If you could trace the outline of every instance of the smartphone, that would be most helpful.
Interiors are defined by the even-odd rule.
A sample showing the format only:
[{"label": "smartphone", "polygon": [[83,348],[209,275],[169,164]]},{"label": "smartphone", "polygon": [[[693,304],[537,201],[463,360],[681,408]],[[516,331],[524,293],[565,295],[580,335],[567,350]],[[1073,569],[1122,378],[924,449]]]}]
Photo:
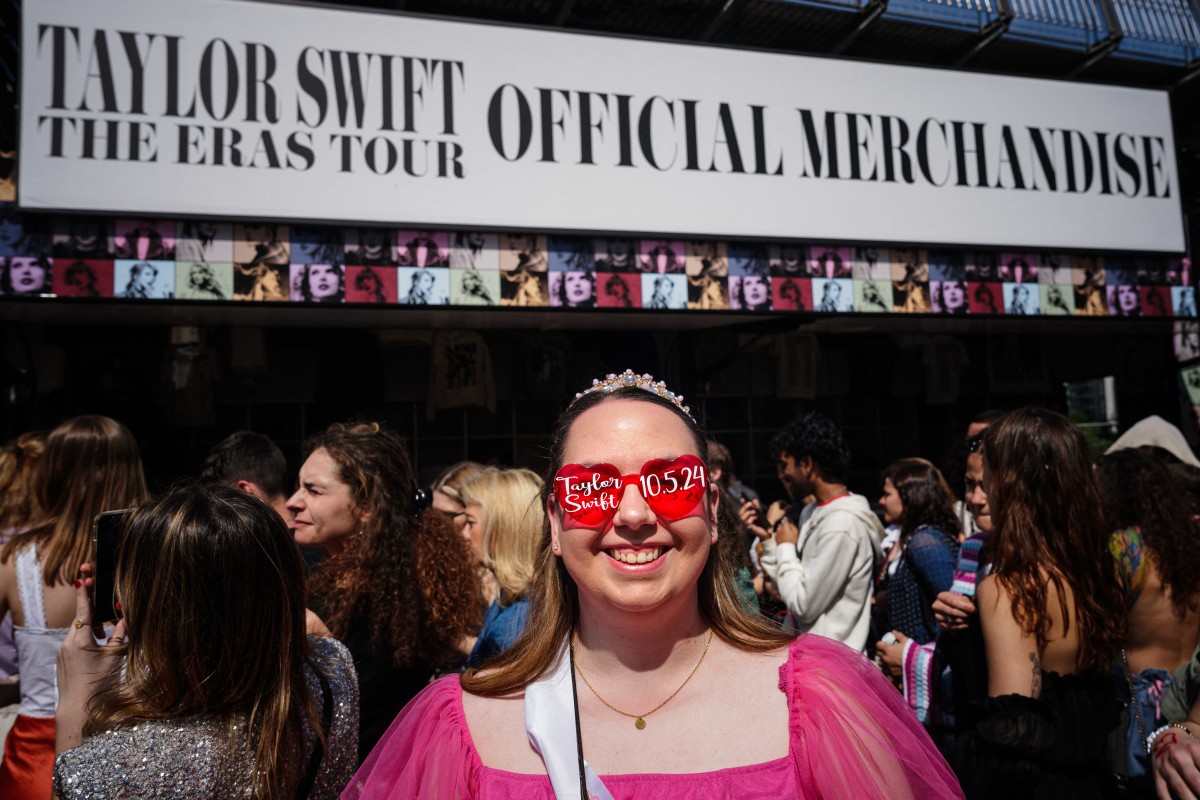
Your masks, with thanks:
[{"label": "smartphone", "polygon": [[119,614],[115,607],[115,569],[119,545],[124,532],[129,509],[104,512],[96,516],[93,525],[92,539],[93,549],[93,585],[91,595],[93,623],[97,628],[105,623],[111,623],[118,619]]},{"label": "smartphone", "polygon": [[[767,520],[765,512],[760,506],[756,512],[754,524],[765,529],[770,529],[770,525]],[[751,501],[745,494],[735,495],[739,508]]]}]

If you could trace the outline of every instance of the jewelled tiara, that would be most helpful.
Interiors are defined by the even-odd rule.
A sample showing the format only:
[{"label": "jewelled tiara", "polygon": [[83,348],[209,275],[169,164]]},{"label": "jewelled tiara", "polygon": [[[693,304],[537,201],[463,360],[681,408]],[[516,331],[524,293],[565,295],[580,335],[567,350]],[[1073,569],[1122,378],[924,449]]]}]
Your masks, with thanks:
[{"label": "jewelled tiara", "polygon": [[575,395],[575,401],[589,394],[596,392],[608,393],[621,388],[636,388],[656,395],[672,403],[691,419],[695,422],[689,407],[683,404],[683,395],[674,393],[668,389],[663,381],[657,381],[649,374],[637,375],[630,369],[626,369],[622,374],[607,374],[604,380],[593,379],[591,387]]}]

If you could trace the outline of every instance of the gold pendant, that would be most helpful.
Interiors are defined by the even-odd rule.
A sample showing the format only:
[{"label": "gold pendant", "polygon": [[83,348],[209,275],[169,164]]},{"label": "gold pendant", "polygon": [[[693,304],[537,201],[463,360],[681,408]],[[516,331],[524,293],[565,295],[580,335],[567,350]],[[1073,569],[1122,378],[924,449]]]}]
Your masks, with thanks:
[{"label": "gold pendant", "polygon": [[641,717],[637,717],[634,724],[637,729],[640,730],[644,729],[646,726],[645,720]]}]

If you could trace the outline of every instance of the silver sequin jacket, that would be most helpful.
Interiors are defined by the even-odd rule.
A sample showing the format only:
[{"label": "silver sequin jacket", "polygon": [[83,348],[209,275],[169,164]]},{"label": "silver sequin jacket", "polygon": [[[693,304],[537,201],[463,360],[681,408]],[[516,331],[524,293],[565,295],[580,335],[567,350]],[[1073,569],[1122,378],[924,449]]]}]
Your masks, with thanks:
[{"label": "silver sequin jacket", "polygon": [[[222,722],[213,716],[175,722],[149,722],[92,736],[57,757],[54,772],[54,792],[64,800],[108,800],[118,798],[208,798],[226,800],[251,797],[251,754],[246,748],[234,753],[223,752],[221,741]],[[357,680],[350,653],[337,639],[310,637],[311,645],[328,678],[333,698],[333,718],[326,752],[309,796],[310,800],[336,799],[357,768],[358,704]],[[317,676],[310,671],[306,680],[320,715],[324,696]],[[315,741],[314,731],[306,725],[306,741]],[[294,766],[301,774],[307,767],[307,762]]]}]

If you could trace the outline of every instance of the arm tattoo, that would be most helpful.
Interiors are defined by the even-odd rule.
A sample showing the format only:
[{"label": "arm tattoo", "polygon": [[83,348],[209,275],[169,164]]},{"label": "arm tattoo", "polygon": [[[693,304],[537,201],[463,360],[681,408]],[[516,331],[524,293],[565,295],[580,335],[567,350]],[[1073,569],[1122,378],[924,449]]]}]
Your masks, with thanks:
[{"label": "arm tattoo", "polygon": [[1038,698],[1040,694],[1042,679],[1042,673],[1036,653],[1029,653],[1028,656],[1032,664],[1032,680],[1031,697]]}]

